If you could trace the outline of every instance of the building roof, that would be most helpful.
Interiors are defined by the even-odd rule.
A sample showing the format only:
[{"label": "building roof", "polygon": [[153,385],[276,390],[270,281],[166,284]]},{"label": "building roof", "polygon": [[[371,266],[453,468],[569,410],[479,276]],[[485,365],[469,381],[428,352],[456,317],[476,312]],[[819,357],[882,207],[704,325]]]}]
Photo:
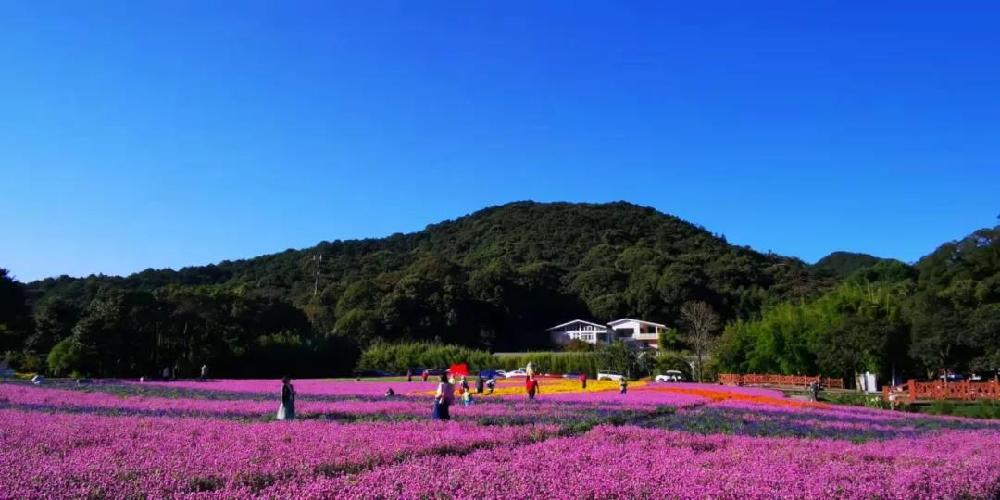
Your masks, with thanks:
[{"label": "building roof", "polygon": [[601,328],[606,330],[607,326],[579,319],[575,319],[570,321],[547,329],[547,331],[555,330],[576,323],[582,323],[593,326]]},{"label": "building roof", "polygon": [[637,322],[637,323],[649,325],[666,328],[666,325],[648,321],[628,318],[618,319],[618,320],[611,321],[607,323],[613,327],[619,324],[627,322]]}]

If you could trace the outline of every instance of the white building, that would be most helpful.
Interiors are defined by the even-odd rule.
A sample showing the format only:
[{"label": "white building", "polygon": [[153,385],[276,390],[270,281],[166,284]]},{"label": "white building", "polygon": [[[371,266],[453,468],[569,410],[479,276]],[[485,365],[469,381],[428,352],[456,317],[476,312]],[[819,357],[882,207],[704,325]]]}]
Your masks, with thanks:
[{"label": "white building", "polygon": [[608,337],[610,332],[607,326],[579,319],[576,319],[548,329],[554,344],[563,345],[573,340],[577,340],[591,344],[606,343],[610,340]]},{"label": "white building", "polygon": [[617,338],[627,341],[635,342],[643,347],[652,348],[657,348],[658,344],[658,335],[667,329],[666,325],[637,319],[619,319],[607,323],[613,330]]}]

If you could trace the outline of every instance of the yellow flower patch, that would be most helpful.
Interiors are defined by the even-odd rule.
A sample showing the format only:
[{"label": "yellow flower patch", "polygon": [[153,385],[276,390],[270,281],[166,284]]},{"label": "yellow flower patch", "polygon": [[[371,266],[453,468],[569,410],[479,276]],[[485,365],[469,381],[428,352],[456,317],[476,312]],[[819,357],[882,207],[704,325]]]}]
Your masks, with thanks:
[{"label": "yellow flower patch", "polygon": [[[545,379],[539,379],[539,394],[543,395],[547,394],[597,392],[619,390],[619,383],[614,381],[604,381],[588,380],[586,390],[582,389],[579,380],[565,379],[561,380]],[[519,384],[511,386],[497,387],[493,393],[492,396],[517,395],[527,395],[523,380]],[[629,389],[639,388],[645,385],[645,381],[629,382]],[[480,396],[490,396],[485,392]]]}]

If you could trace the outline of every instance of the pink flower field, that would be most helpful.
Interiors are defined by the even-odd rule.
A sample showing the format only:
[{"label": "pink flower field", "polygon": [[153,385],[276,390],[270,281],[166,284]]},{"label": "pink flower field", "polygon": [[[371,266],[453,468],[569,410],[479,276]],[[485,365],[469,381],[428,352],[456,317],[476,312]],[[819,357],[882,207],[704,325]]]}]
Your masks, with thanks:
[{"label": "pink flower field", "polygon": [[[365,382],[313,379],[300,380],[295,382],[296,392],[301,395],[329,396],[336,395],[368,395],[375,396],[382,395],[389,386],[401,394],[430,391],[434,390],[437,385],[434,381],[420,382],[418,377],[414,377],[414,382]],[[198,390],[234,392],[258,394],[273,394],[281,389],[281,381],[273,380],[224,380],[190,381],[183,380],[170,382],[156,381],[147,381],[140,384],[176,388],[182,388]]]},{"label": "pink flower field", "polygon": [[[773,391],[694,384],[647,384],[622,395],[615,391],[544,394],[535,402],[516,395],[476,397],[473,406],[453,406],[451,422],[430,421],[432,383],[413,382],[297,381],[297,421],[276,421],[278,382],[221,380],[144,383],[105,380],[85,385],[57,382],[40,385],[0,382],[0,499],[49,498],[566,498],[997,498],[1000,486],[1000,421],[932,417],[872,409],[794,402]],[[383,397],[387,386],[393,386],[398,396]]]}]

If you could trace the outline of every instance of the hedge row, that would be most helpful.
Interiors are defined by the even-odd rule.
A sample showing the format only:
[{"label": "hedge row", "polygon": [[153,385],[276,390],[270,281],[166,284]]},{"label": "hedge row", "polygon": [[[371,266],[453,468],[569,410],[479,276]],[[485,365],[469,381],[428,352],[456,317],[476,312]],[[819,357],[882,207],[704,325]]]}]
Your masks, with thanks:
[{"label": "hedge row", "polygon": [[401,374],[412,368],[446,368],[455,363],[463,362],[468,363],[471,372],[495,367],[495,357],[485,351],[472,349],[463,346],[426,343],[408,343],[406,344],[377,344],[369,348],[362,353],[357,365],[357,370],[383,370]]},{"label": "hedge row", "polygon": [[542,352],[495,356],[485,351],[467,348],[463,346],[426,343],[408,343],[406,344],[376,344],[362,353],[357,365],[357,370],[382,370],[401,374],[412,368],[446,368],[455,363],[467,362],[472,373],[485,369],[503,369],[508,370],[526,367],[527,363],[531,362],[536,371],[556,373],[585,372],[594,377],[598,370],[608,368],[601,365],[600,357],[596,353],[588,352],[576,353]]},{"label": "hedge row", "polygon": [[512,355],[496,356],[497,366],[502,369],[508,370],[526,367],[527,363],[531,362],[535,370],[541,373],[556,373],[585,372],[592,377],[596,376],[597,371],[610,368],[601,365],[601,358],[594,352],[568,353],[558,353],[537,352]]}]

